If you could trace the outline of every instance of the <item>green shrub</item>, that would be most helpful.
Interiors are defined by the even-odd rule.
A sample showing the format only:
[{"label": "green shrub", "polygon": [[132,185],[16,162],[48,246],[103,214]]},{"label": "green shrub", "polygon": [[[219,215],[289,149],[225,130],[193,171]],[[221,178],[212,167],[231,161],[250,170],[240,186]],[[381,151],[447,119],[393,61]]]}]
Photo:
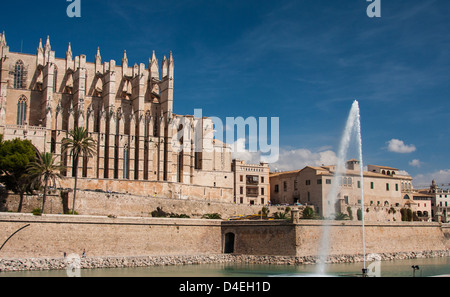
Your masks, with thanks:
[{"label": "green shrub", "polygon": [[394,215],[396,212],[396,211],[394,207],[391,207],[388,211],[389,214],[393,213]]},{"label": "green shrub", "polygon": [[[65,212],[63,213],[66,215],[72,215],[72,210],[69,209]],[[78,215],[78,212],[76,211],[75,210],[74,215]]]},{"label": "green shrub", "polygon": [[168,218],[166,217],[173,218],[189,218],[191,217],[185,214],[168,213],[164,211],[163,211],[162,207],[157,207],[157,209],[156,210],[151,212],[151,216],[154,217],[159,217]]},{"label": "green shrub", "polygon": [[407,208],[403,208],[400,210],[401,216],[401,220],[404,221],[413,221],[413,213],[411,209]]},{"label": "green shrub", "polygon": [[33,209],[31,213],[36,216],[41,216],[42,214],[42,209],[40,208],[37,208]]},{"label": "green shrub", "polygon": [[335,220],[348,220],[350,219],[348,215],[343,213],[338,213],[336,214],[335,215]]},{"label": "green shrub", "polygon": [[312,219],[316,218],[316,215],[313,209],[314,208],[312,208],[308,206],[308,207],[305,208],[302,213],[304,219]]},{"label": "green shrub", "polygon": [[275,212],[274,215],[274,219],[279,220],[286,220],[287,218],[287,214],[285,213],[279,212]]},{"label": "green shrub", "polygon": [[350,206],[348,207],[347,208],[348,215],[350,220],[353,220],[353,215],[351,207]]},{"label": "green shrub", "polygon": [[189,218],[191,217],[185,214],[180,214],[172,213],[168,216],[171,218]]},{"label": "green shrub", "polygon": [[216,213],[212,213],[210,214],[204,214],[202,217],[202,219],[222,219],[220,214]]},{"label": "green shrub", "polygon": [[362,216],[363,214],[361,209],[358,209],[357,212],[357,219],[360,221],[362,221]]},{"label": "green shrub", "polygon": [[152,217],[167,217],[169,214],[163,211],[162,208],[158,207],[157,208],[156,210],[151,212]]},{"label": "green shrub", "polygon": [[267,207],[263,207],[258,213],[260,215],[262,214],[263,217],[267,217],[268,216],[270,211]]}]

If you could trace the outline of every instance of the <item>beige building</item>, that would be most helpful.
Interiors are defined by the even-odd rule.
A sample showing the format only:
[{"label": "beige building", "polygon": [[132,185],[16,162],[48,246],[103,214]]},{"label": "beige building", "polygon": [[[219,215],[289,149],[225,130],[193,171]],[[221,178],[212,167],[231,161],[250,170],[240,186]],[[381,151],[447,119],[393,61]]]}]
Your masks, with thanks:
[{"label": "beige building", "polygon": [[450,190],[441,188],[436,184],[434,179],[431,184],[429,189],[423,189],[418,191],[421,195],[429,197],[431,206],[430,213],[429,211],[431,217],[434,221],[447,223],[450,222],[450,217],[449,213],[450,209]]},{"label": "beige building", "polygon": [[[423,193],[419,191],[417,193],[416,191],[411,194],[405,194],[405,204],[409,206],[413,212],[414,219],[417,220],[431,222],[432,220],[432,203],[433,195],[427,193]],[[407,199],[412,195],[412,201]]]},{"label": "beige building", "polygon": [[91,64],[85,55],[74,56],[69,44],[64,58],[57,58],[47,37],[45,44],[39,41],[35,55],[9,51],[4,32],[0,37],[0,134],[4,134],[4,141],[16,138],[30,139],[39,150],[56,154],[67,168],[66,177],[73,177],[71,157],[61,152],[61,142],[69,130],[77,126],[85,126],[98,145],[97,154],[94,158],[80,162],[79,178],[104,179],[111,181],[127,180],[160,182],[204,186],[203,198],[211,188],[223,195],[214,198],[229,202],[233,201],[233,175],[231,171],[231,151],[228,145],[214,141],[213,132],[213,123],[211,119],[177,115],[173,113],[174,63],[172,53],[159,64],[154,52],[146,67],[143,63],[130,65],[125,50],[120,66],[113,60],[103,62],[99,48]]},{"label": "beige building", "polygon": [[[324,210],[328,208],[328,203],[327,198],[332,186],[336,169],[335,165],[329,166],[308,166],[300,170],[285,172],[274,173],[270,174],[270,183],[271,191],[270,195],[272,204],[294,204],[299,203],[303,205],[312,205],[320,215],[324,215]],[[364,199],[365,206],[380,209],[388,209],[391,207],[400,207],[404,205],[403,194],[412,189],[412,177],[400,175],[398,169],[388,167],[369,165],[368,170],[363,173]],[[336,213],[340,212],[347,213],[348,206],[356,209],[361,208],[361,182],[359,166],[359,161],[355,160],[349,160],[346,165],[346,171],[340,182],[341,187],[337,195],[335,209]],[[403,184],[406,190],[401,190]]]},{"label": "beige building", "polygon": [[253,164],[246,164],[245,161],[234,159],[232,163],[232,170],[234,174],[234,202],[238,204],[253,205],[265,205],[269,203],[269,166],[267,163]]}]

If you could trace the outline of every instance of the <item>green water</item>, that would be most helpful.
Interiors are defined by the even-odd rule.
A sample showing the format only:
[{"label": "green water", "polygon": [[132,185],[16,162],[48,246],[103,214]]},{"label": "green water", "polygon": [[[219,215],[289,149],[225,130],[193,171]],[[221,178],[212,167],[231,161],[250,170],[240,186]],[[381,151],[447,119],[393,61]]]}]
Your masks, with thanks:
[{"label": "green water", "polygon": [[[310,265],[293,266],[283,265],[236,264],[209,264],[207,265],[167,266],[156,267],[134,268],[96,269],[85,269],[81,270],[81,277],[278,277],[314,276],[316,265]],[[380,273],[381,277],[413,277],[413,272],[411,266],[416,265],[421,268],[415,271],[415,277],[425,277],[443,275],[450,275],[450,257],[436,258],[405,260],[401,260],[381,262],[380,267]],[[353,263],[349,264],[331,264],[326,267],[327,275],[334,276],[353,276],[361,273],[363,263]],[[16,272],[6,272],[0,273],[0,277],[63,277],[67,276],[65,270],[59,271],[38,271]]]}]

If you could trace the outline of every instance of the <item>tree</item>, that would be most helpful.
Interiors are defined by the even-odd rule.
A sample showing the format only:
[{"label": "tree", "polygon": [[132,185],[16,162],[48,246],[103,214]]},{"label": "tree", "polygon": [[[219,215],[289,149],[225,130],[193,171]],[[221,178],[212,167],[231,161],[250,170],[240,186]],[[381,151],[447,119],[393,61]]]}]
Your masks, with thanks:
[{"label": "tree", "polygon": [[77,186],[79,158],[81,157],[85,157],[89,158],[94,156],[96,153],[96,142],[93,138],[89,136],[88,131],[83,127],[76,127],[69,131],[69,137],[62,139],[62,148],[63,152],[69,152],[73,159],[73,174],[75,178],[74,184],[73,205],[72,210],[72,214],[76,213],[75,212],[75,203]]},{"label": "tree", "polygon": [[30,163],[27,167],[27,172],[31,180],[34,185],[39,185],[44,187],[42,206],[42,213],[44,213],[47,190],[50,185],[56,186],[57,181],[64,178],[61,173],[66,167],[60,165],[60,163],[56,163],[56,157],[51,153],[40,153],[39,158],[35,161]]},{"label": "tree", "polygon": [[26,169],[29,163],[35,161],[37,152],[32,143],[28,140],[15,139],[10,141],[2,141],[2,137],[0,134],[0,181],[5,185],[6,189],[20,195],[18,210],[18,213],[22,211],[23,198],[25,192],[31,192],[30,181],[26,173]]}]

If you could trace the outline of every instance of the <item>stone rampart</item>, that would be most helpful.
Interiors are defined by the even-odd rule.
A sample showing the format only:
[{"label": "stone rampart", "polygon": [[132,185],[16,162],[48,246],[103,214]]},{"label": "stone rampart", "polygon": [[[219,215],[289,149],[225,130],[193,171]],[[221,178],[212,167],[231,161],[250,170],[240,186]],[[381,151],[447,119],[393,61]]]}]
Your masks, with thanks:
[{"label": "stone rampart", "polygon": [[210,254],[221,253],[222,248],[221,237],[221,221],[215,220],[140,218],[116,218],[85,216],[51,215],[35,216],[28,214],[16,214],[0,213],[0,242],[2,243],[13,233],[25,224],[31,224],[11,238],[0,252],[0,258],[31,258],[62,257],[64,253],[69,254],[73,253],[81,255],[84,249],[89,256],[120,256]]},{"label": "stone rampart", "polygon": [[[315,263],[321,240],[323,221],[303,220],[293,223],[286,221],[229,221],[215,220],[147,218],[51,215],[35,216],[28,214],[0,213],[0,245],[4,242],[10,235],[23,226],[31,224],[11,238],[0,252],[0,257],[3,262],[16,259],[58,259],[63,258],[64,253],[81,255],[85,249],[87,258],[117,258],[121,259],[171,256],[184,258],[194,256],[213,257],[229,252],[235,256],[252,257],[269,257],[266,259],[279,259],[283,256],[290,260],[279,260],[275,262]],[[366,243],[366,253],[376,253],[395,258],[399,255],[431,255],[449,250],[450,226],[433,223],[420,223],[392,222],[390,223],[369,223],[365,225]],[[361,224],[356,222],[333,221],[330,225],[330,241],[329,254],[338,261],[357,261],[362,259]]]}]

